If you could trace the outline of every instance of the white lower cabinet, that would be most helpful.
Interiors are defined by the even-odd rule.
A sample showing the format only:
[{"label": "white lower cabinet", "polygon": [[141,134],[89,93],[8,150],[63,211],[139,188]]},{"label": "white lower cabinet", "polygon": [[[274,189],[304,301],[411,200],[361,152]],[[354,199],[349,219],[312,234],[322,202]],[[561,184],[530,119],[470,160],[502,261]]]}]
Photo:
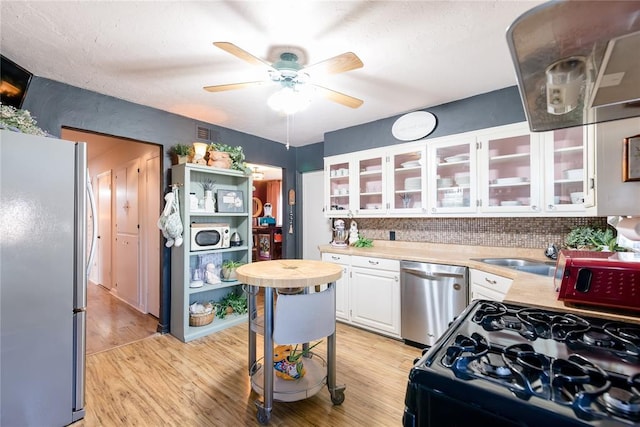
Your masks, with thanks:
[{"label": "white lower cabinet", "polygon": [[322,253],[322,261],[340,264],[343,268],[343,273],[340,279],[337,280],[335,284],[336,290],[336,320],[349,321],[349,313],[348,309],[349,303],[349,297],[348,293],[349,287],[350,269],[351,255],[343,255],[328,253]]},{"label": "white lower cabinet", "polygon": [[348,256],[331,253],[323,253],[322,260],[343,265],[345,269],[343,276],[336,284],[336,318],[344,322],[392,337],[400,338],[400,276],[399,261],[380,258],[357,256]]},{"label": "white lower cabinet", "polygon": [[470,269],[470,295],[469,300],[472,301],[478,299],[497,301],[503,301],[510,288],[513,281],[512,279],[479,270]]}]

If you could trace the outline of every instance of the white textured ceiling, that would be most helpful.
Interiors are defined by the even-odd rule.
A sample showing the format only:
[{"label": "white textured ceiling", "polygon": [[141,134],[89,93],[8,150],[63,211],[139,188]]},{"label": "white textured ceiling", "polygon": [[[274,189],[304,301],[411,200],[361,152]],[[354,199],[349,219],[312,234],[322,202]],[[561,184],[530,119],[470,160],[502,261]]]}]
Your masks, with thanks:
[{"label": "white textured ceiling", "polygon": [[309,65],[348,51],[356,53],[364,63],[363,68],[336,75],[311,77],[320,85],[365,100],[360,108],[352,109],[316,96],[308,109],[294,116],[289,138],[292,147],[323,141],[324,133],[484,93],[517,84],[505,37],[506,29],[515,18],[542,1],[137,1],[1,1],[0,5],[0,52],[36,75],[133,102],[284,143],[287,139],[286,118],[268,109],[265,99],[279,87],[274,84],[219,93],[205,92],[202,86],[259,80],[265,77],[259,69],[213,46],[213,41],[228,41],[269,62],[277,60],[272,54],[287,46],[304,55],[303,63]]}]

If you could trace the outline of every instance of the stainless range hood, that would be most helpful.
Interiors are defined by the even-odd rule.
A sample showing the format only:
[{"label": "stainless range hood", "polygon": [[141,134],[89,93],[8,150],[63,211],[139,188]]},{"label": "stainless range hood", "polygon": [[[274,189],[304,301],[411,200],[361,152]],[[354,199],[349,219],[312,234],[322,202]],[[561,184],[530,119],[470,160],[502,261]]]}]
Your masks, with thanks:
[{"label": "stainless range hood", "polygon": [[588,1],[570,0],[545,3],[528,11],[517,19],[507,30],[507,39],[516,70],[518,86],[531,131],[544,131],[640,116],[640,1]]}]

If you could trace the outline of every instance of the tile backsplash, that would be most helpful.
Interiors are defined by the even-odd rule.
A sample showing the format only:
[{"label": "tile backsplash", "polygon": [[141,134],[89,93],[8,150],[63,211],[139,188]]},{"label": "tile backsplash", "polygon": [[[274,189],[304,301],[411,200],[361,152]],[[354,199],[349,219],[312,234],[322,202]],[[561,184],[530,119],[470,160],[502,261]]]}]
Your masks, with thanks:
[{"label": "tile backsplash", "polygon": [[[536,217],[527,218],[501,217],[499,218],[356,218],[360,235],[375,240],[389,240],[390,231],[395,231],[395,240],[402,241],[443,243],[450,244],[465,244],[477,246],[514,247],[527,248],[546,248],[549,243],[555,243],[562,247],[566,236],[573,227],[582,226],[607,227],[607,217],[546,217],[542,218]],[[345,219],[347,227],[351,220]]]}]

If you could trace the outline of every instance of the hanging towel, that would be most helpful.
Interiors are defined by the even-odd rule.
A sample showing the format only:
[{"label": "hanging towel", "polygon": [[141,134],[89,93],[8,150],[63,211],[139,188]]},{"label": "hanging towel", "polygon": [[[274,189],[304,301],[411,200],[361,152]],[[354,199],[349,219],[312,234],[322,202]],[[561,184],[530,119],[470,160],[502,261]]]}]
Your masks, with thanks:
[{"label": "hanging towel", "polygon": [[162,230],[163,235],[167,240],[165,244],[166,247],[174,246],[178,247],[182,245],[183,241],[182,235],[183,227],[179,212],[178,197],[178,190],[177,186],[174,186],[172,192],[165,195],[165,207],[157,223],[159,229]]}]

